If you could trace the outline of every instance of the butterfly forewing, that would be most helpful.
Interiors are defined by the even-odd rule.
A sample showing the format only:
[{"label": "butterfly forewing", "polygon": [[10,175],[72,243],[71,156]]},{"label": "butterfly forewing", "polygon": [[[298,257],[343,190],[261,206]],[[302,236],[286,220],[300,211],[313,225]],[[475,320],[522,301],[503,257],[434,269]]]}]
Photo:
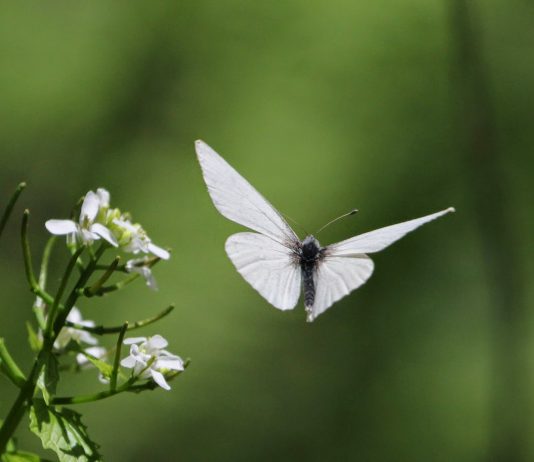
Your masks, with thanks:
[{"label": "butterfly forewing", "polygon": [[359,235],[329,246],[331,255],[340,256],[350,256],[365,253],[370,253],[379,252],[412,231],[424,224],[429,222],[450,212],[455,212],[453,207],[422,217],[397,224],[385,227]]},{"label": "butterfly forewing", "polygon": [[256,233],[244,232],[232,235],[227,240],[225,246],[226,252],[238,271],[250,285],[256,289],[265,299],[278,309],[285,310],[294,308],[300,295],[301,279],[301,269],[292,251],[271,238]]},{"label": "butterfly forewing", "polygon": [[298,240],[297,236],[275,208],[245,179],[211,148],[205,143],[199,140],[195,144],[197,154],[208,190],[215,206],[222,215],[233,221],[272,238],[285,245],[290,245]]}]

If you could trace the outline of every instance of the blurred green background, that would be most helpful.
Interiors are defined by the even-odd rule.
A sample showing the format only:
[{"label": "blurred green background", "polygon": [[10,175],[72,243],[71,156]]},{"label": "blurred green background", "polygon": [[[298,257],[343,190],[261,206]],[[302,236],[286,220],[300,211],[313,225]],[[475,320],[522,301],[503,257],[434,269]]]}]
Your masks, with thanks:
[{"label": "blurred green background", "polygon": [[[447,0],[288,2],[202,1],[162,2],[5,2],[0,9],[0,194],[5,202],[20,180],[29,184],[0,245],[2,299],[0,333],[26,370],[33,359],[26,346],[24,321],[30,317],[32,298],[26,287],[18,241],[19,215],[23,207],[31,208],[31,240],[36,262],[47,237],[45,219],[66,217],[73,203],[87,191],[103,185],[112,193],[112,204],[133,213],[157,244],[173,247],[173,258],[155,269],[161,291],[152,294],[141,282],[116,295],[79,304],[86,318],[110,324],[147,317],[174,301],[178,309],[161,324],[145,328],[144,335],[160,333],[170,340],[170,350],[193,360],[189,369],[173,383],[173,390],[120,397],[79,408],[108,461],[326,461],[417,461],[534,460],[534,335],[530,307],[534,293],[527,283],[532,278],[534,102],[534,3],[525,0],[477,1]],[[455,205],[457,212],[421,229],[375,257],[376,270],[369,282],[309,325],[301,306],[285,314],[270,307],[237,273],[223,251],[226,237],[242,229],[219,215],[209,199],[192,146],[198,137],[212,145],[279,209],[312,231],[355,206],[360,213],[325,230],[319,237],[324,244]],[[93,371],[82,381],[63,381],[61,393],[100,388]],[[0,416],[4,416],[16,392],[3,376],[0,380]],[[31,449],[39,444],[21,428],[20,439]],[[66,254],[59,245],[55,263],[64,264]]]}]

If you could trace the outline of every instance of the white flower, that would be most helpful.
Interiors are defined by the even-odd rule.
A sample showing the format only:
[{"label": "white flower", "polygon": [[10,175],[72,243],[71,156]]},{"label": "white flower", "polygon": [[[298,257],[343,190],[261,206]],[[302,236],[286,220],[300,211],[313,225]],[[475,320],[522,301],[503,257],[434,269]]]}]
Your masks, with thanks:
[{"label": "white flower", "polygon": [[164,374],[170,371],[184,371],[184,361],[179,357],[170,353],[163,348],[167,348],[168,342],[161,335],[156,335],[148,338],[144,337],[131,338],[124,340],[124,344],[130,345],[130,354],[120,362],[123,367],[133,369],[133,374],[143,379],[151,378],[161,387],[166,390],[171,390],[165,378]]},{"label": "white flower", "polygon": [[78,223],[72,220],[62,220],[54,219],[48,220],[45,224],[48,231],[55,235],[67,235],[68,241],[76,242],[77,241],[87,245],[92,244],[94,240],[104,239],[114,246],[118,245],[117,241],[110,230],[102,224],[95,221],[101,207],[109,204],[109,194],[106,190],[99,188],[96,193],[89,191],[86,195],[83,202]]},{"label": "white flower", "polygon": [[147,253],[151,253],[157,257],[166,260],[170,258],[169,252],[158,246],[153,243],[144,230],[139,224],[132,224],[131,221],[122,217],[113,219],[113,224],[122,230],[121,246],[126,252],[130,252],[136,254],[140,252]]},{"label": "white flower", "polygon": [[155,279],[152,273],[150,266],[148,265],[149,261],[146,256],[144,258],[128,260],[125,265],[126,271],[140,274],[145,280],[148,287],[153,290],[159,290]]},{"label": "white flower", "polygon": [[97,197],[98,195],[99,203],[99,208],[109,208],[110,202],[110,194],[106,189],[102,188],[98,188],[96,192]]},{"label": "white flower", "polygon": [[[63,327],[61,330],[54,343],[54,348],[57,350],[62,350],[72,341],[79,343],[85,343],[91,345],[97,345],[98,340],[86,331],[70,327]],[[75,307],[73,307],[66,320],[72,323],[88,327],[94,327],[95,323],[90,320],[83,320],[80,311]]]}]

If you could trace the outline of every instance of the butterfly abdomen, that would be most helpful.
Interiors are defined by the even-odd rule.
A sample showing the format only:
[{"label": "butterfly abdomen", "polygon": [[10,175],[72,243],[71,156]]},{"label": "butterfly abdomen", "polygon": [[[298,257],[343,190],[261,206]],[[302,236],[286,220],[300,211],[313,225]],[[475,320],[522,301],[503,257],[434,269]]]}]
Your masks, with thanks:
[{"label": "butterfly abdomen", "polygon": [[301,244],[300,253],[300,264],[302,272],[304,299],[304,303],[307,311],[310,311],[314,303],[316,290],[314,276],[318,260],[322,257],[322,251],[319,242],[312,236],[307,236]]},{"label": "butterfly abdomen", "polygon": [[315,299],[315,287],[313,275],[315,266],[315,264],[306,263],[302,264],[303,287],[305,308],[309,309],[312,307]]}]

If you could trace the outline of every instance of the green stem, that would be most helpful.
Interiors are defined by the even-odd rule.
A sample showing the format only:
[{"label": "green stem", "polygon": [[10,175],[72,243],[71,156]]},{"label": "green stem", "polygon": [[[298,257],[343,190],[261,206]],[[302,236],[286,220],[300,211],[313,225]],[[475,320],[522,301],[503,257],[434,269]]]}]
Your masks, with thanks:
[{"label": "green stem", "polygon": [[[38,282],[38,286],[41,291],[45,291],[48,273],[48,265],[51,253],[54,245],[57,241],[57,237],[52,236],[48,241],[44,249],[41,264]],[[44,331],[46,328],[46,322],[44,314],[43,304],[47,303],[49,304],[53,303],[52,297],[48,302],[42,297],[37,294],[37,300],[33,307],[33,310],[40,328]],[[41,303],[36,302],[41,300]]]},{"label": "green stem", "polygon": [[66,324],[66,319],[77,300],[83,287],[85,286],[94,270],[94,268],[102,255],[106,249],[106,244],[101,244],[96,253],[80,276],[75,286],[70,293],[66,301],[62,310],[60,310],[55,320],[52,332],[54,333],[54,341],[61,329]]},{"label": "green stem", "polygon": [[0,221],[0,236],[1,236],[6,225],[8,221],[13,209],[16,202],[21,193],[26,186],[26,182],[21,182],[17,187],[15,191],[9,201],[4,212]]},{"label": "green stem", "polygon": [[40,288],[45,289],[48,275],[48,266],[52,250],[57,240],[56,236],[50,237],[45,246],[42,257],[39,277],[38,284]]},{"label": "green stem", "polygon": [[[44,301],[46,305],[52,305],[54,302],[54,297],[50,294],[38,287],[35,287],[30,290],[34,293],[34,294]],[[62,306],[60,303],[59,307],[61,308]]]},{"label": "green stem", "polygon": [[127,285],[136,280],[140,275],[139,273],[135,273],[133,274],[127,278],[114,284],[109,286],[101,287],[99,291],[98,290],[98,295],[102,295],[108,293],[119,290],[123,288]]},{"label": "green stem", "polygon": [[124,339],[125,334],[128,328],[128,322],[123,324],[123,325],[119,334],[117,341],[115,354],[113,368],[110,380],[110,391],[115,391],[117,387],[117,379],[120,362],[120,358],[122,346],[122,343]]},{"label": "green stem", "polygon": [[45,355],[44,350],[41,351],[33,366],[28,378],[20,390],[18,395],[0,429],[0,455],[4,454],[8,442],[18,426],[26,410],[27,404],[33,395],[38,377],[43,364]]},{"label": "green stem", "polygon": [[52,330],[59,307],[60,301],[62,297],[73,270],[79,257],[85,248],[86,247],[80,247],[72,256],[68,264],[54,300],[49,312],[47,326],[45,333],[45,338],[52,336]]},{"label": "green stem", "polygon": [[120,387],[113,390],[106,390],[98,393],[68,397],[56,397],[51,400],[51,404],[58,405],[62,405],[79,404],[97,401],[102,400],[129,390],[130,386],[134,383],[131,378],[130,380],[126,382]]},{"label": "green stem", "polygon": [[[96,326],[91,327],[79,324],[74,323],[67,321],[65,325],[72,328],[89,332],[98,335],[113,334],[120,333],[123,327],[123,325],[118,326],[106,327],[102,325]],[[128,324],[127,331],[129,331],[141,328],[156,322],[169,314],[173,311],[175,307],[174,305],[171,305],[155,316],[150,318],[134,322],[135,323]]]},{"label": "green stem", "polygon": [[[102,400],[124,392],[129,392],[138,393],[144,391],[157,389],[159,386],[153,380],[149,380],[143,383],[136,385],[137,377],[133,377],[119,387],[114,390],[107,390],[97,393],[92,394],[66,397],[56,397],[51,400],[51,404],[58,405],[65,405],[80,404]],[[177,371],[166,376],[167,381],[171,381],[184,371]],[[188,367],[191,361],[187,360],[184,364],[184,368]]]},{"label": "green stem", "polygon": [[21,232],[21,239],[23,254],[26,277],[32,291],[39,287],[38,286],[32,267],[31,254],[28,238],[28,223],[30,211],[26,209],[23,214]]},{"label": "green stem", "polygon": [[91,296],[97,295],[102,287],[113,274],[117,267],[120,261],[120,257],[118,255],[113,261],[107,268],[103,275],[90,287],[84,289],[84,295],[88,297],[93,297]]},{"label": "green stem", "polygon": [[[128,271],[126,269],[126,265],[124,264],[120,265],[118,265],[115,269],[116,272],[128,273]],[[109,267],[109,265],[99,264],[94,268],[97,270],[107,270]]]},{"label": "green stem", "polygon": [[5,345],[4,339],[0,338],[0,366],[6,375],[16,386],[20,388],[25,384],[26,378],[10,354]]}]

